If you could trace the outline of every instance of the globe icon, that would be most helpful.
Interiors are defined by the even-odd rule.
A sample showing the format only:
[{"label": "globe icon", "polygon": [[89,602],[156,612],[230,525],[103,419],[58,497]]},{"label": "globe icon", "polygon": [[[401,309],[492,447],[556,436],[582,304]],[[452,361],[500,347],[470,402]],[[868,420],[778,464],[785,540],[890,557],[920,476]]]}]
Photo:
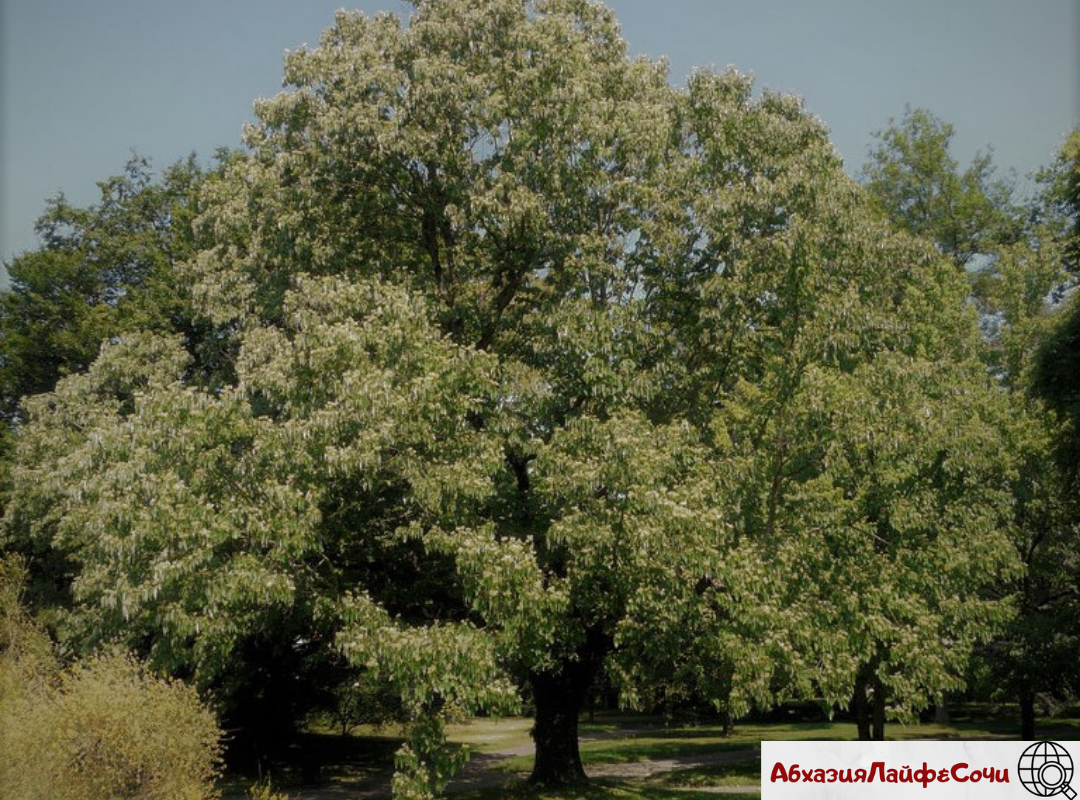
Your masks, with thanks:
[{"label": "globe icon", "polygon": [[1073,761],[1068,751],[1056,742],[1037,742],[1026,749],[1020,757],[1018,765],[1018,774],[1022,783],[1032,794],[1042,797],[1049,797],[1061,794],[1070,800],[1076,797],[1076,793],[1070,785],[1074,771]]}]

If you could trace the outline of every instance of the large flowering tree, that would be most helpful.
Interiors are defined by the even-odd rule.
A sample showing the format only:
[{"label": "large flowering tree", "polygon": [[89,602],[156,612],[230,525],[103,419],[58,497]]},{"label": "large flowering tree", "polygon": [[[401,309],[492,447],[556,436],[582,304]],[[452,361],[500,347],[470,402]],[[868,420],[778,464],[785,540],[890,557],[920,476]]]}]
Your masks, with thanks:
[{"label": "large flowering tree", "polygon": [[85,642],[121,635],[146,644],[162,663],[227,692],[268,652],[291,664],[332,649],[396,686],[416,726],[400,758],[399,795],[436,792],[455,765],[436,747],[448,714],[512,706],[523,687],[536,707],[534,781],[553,784],[582,780],[576,717],[596,673],[607,668],[631,700],[662,682],[684,686],[735,712],[784,692],[815,691],[846,704],[858,681],[877,680],[902,707],[954,680],[960,653],[995,623],[994,609],[963,601],[1010,565],[1000,523],[1005,492],[995,490],[991,411],[971,439],[965,427],[992,395],[970,363],[975,328],[956,272],[922,244],[887,228],[844,174],[824,128],[791,97],[754,94],[746,76],[703,71],[672,89],[663,63],[630,59],[610,11],[586,0],[447,0],[417,3],[411,20],[341,13],[318,47],[288,56],[285,92],[258,105],[247,154],[207,185],[199,232],[213,242],[187,266],[197,305],[236,349],[234,380],[212,390],[191,386],[180,342],[132,335],[106,348],[95,367],[30,404],[8,530],[63,550],[74,564],[72,637]]}]

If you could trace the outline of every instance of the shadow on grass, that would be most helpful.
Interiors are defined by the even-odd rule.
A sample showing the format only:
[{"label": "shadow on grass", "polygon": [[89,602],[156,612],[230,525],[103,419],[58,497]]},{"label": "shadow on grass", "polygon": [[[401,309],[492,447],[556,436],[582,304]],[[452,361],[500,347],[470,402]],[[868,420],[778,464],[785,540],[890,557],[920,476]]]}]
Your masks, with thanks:
[{"label": "shadow on grass", "polygon": [[581,754],[583,765],[594,765],[649,760],[664,760],[699,756],[721,752],[745,750],[747,746],[744,742],[730,742],[688,737],[656,738],[649,737],[629,740],[614,740],[607,742],[586,742],[581,745]]},{"label": "shadow on grass", "polygon": [[392,736],[342,736],[326,733],[304,733],[294,743],[269,760],[262,775],[251,771],[229,771],[218,786],[225,798],[246,798],[249,787],[261,778],[269,778],[275,790],[293,790],[305,787],[329,786],[360,789],[384,782],[388,784],[394,761],[394,754],[401,744],[400,738]]},{"label": "shadow on grass", "polygon": [[[503,786],[452,792],[448,795],[456,800],[535,800],[715,800],[716,794],[689,788],[670,788],[633,781],[597,779],[584,786],[557,790],[533,787],[523,782],[509,783]],[[749,798],[759,800],[760,795],[756,793],[727,795],[728,799]]]}]

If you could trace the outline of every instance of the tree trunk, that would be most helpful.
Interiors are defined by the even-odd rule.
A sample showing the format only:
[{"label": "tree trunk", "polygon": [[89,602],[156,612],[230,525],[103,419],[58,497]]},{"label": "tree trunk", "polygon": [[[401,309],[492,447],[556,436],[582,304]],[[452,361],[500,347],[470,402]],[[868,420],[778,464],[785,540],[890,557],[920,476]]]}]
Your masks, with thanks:
[{"label": "tree trunk", "polygon": [[729,738],[732,736],[734,729],[734,718],[729,708],[725,707],[721,712],[720,715],[723,728],[723,738]]},{"label": "tree trunk", "polygon": [[875,677],[872,682],[871,717],[872,734],[871,738],[876,741],[884,741],[885,714],[885,691],[880,679]]},{"label": "tree trunk", "polygon": [[870,707],[867,695],[867,689],[868,679],[861,669],[856,678],[852,703],[852,708],[855,718],[859,741],[866,741],[871,740]]},{"label": "tree trunk", "polygon": [[1020,694],[1021,718],[1021,741],[1033,741],[1035,738],[1035,692],[1025,687]]},{"label": "tree trunk", "polygon": [[951,717],[944,694],[935,706],[934,711],[934,723],[940,725],[947,725],[951,724]]},{"label": "tree trunk", "polygon": [[532,734],[536,751],[534,768],[529,780],[533,784],[551,787],[581,784],[587,780],[580,758],[578,735],[578,719],[590,681],[591,671],[579,662],[563,663],[561,671],[535,673],[530,676],[536,711]]}]

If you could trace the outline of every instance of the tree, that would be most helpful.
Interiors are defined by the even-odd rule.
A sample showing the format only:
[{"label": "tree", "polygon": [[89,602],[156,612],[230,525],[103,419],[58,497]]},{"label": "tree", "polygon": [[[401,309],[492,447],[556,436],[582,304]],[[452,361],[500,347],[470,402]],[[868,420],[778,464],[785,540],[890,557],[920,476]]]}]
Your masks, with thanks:
[{"label": "tree", "polygon": [[84,209],[71,206],[62,195],[50,200],[36,227],[43,245],[5,264],[12,286],[0,296],[0,377],[4,418],[16,419],[21,397],[51,390],[60,377],[85,370],[96,357],[102,341],[123,331],[136,329],[179,330],[191,316],[175,276],[175,266],[195,251],[195,236],[191,226],[197,212],[197,190],[206,176],[193,157],[167,168],[159,182],[155,182],[147,160],[133,156],[122,174],[99,183],[101,201]]},{"label": "tree", "polygon": [[1080,631],[1076,625],[1079,595],[1076,583],[1079,527],[1076,523],[1075,491],[1071,490],[1067,473],[1056,460],[1055,441],[1063,432],[1059,424],[1038,400],[1022,392],[1013,392],[1009,398],[1014,414],[1007,445],[1016,466],[1012,483],[1013,507],[1011,531],[1024,571],[997,591],[1015,598],[1016,614],[1000,635],[988,644],[975,662],[984,682],[990,682],[992,696],[1018,702],[1020,709],[1020,738],[1031,741],[1036,735],[1036,700],[1040,696],[1067,700],[1080,689],[1080,679],[1075,660]]},{"label": "tree", "polygon": [[1011,389],[1014,418],[1007,445],[1019,464],[1014,485],[1014,545],[1025,568],[1023,576],[1001,588],[1017,597],[1018,612],[1012,624],[986,653],[988,672],[1021,703],[1021,738],[1035,737],[1035,700],[1038,693],[1062,697],[1080,685],[1075,668],[1077,591],[1075,585],[1077,542],[1075,491],[1076,438],[1070,433],[1076,413],[1070,413],[1069,329],[1072,303],[1061,303],[1072,281],[1075,227],[1075,132],[1064,144],[1052,168],[1039,174],[1043,192],[1032,201],[1024,239],[998,249],[993,263],[979,277],[974,287],[981,306],[996,322],[987,349],[1003,383]]},{"label": "tree", "polygon": [[[77,565],[70,638],[87,644],[117,636],[150,641],[154,660],[230,697],[260,661],[241,645],[271,630],[275,654],[316,665],[333,642],[357,666],[395,686],[414,725],[399,758],[398,796],[436,793],[457,762],[439,747],[444,722],[458,712],[511,707],[522,685],[536,706],[534,782],[563,785],[584,779],[577,743],[577,712],[599,668],[609,666],[629,699],[722,655],[722,669],[699,689],[735,713],[784,693],[822,690],[837,700],[849,698],[861,662],[832,617],[792,593],[859,564],[865,548],[825,565],[800,510],[820,482],[838,482],[812,510],[835,530],[871,509],[863,487],[851,499],[828,456],[843,445],[828,425],[840,397],[814,388],[833,379],[900,395],[888,408],[893,429],[918,432],[917,417],[949,391],[873,378],[879,362],[895,373],[969,361],[976,348],[964,281],[917,241],[889,229],[846,176],[823,128],[791,97],[755,93],[745,76],[699,71],[682,90],[671,89],[663,64],[629,59],[610,11],[582,0],[418,2],[407,28],[395,17],[341,13],[318,47],[288,56],[285,93],[258,105],[247,154],[207,186],[198,226],[209,242],[185,267],[198,307],[233,338],[235,381],[209,390],[187,378],[187,358],[176,340],[125,334],[88,371],[29,403],[7,525],[11,534],[56,547]],[[983,498],[937,486],[958,479],[943,466],[918,484],[931,500],[891,557],[936,571],[941,562],[916,557],[936,529],[933,514],[950,513],[939,546],[952,549],[955,594],[977,591],[985,575],[1005,567],[978,506]],[[934,601],[925,629],[961,628],[984,607]],[[904,656],[926,664],[955,642],[938,638]],[[922,690],[928,666],[894,692],[901,703]],[[950,454],[911,444],[919,470]],[[887,602],[901,608],[924,585],[914,579]],[[880,480],[888,479],[893,450],[883,447]],[[799,580],[779,580],[775,553]]]},{"label": "tree", "polygon": [[1043,186],[1044,214],[1049,220],[1057,223],[1058,235],[1065,245],[1068,268],[1073,273],[1080,267],[1080,128],[1076,128],[1068,135],[1058,152],[1053,165],[1038,176]]},{"label": "tree", "polygon": [[[1075,623],[1080,594],[1076,581],[1080,530],[1080,410],[1080,298],[1074,287],[1071,294],[1054,312],[1041,317],[1040,335],[1028,361],[1023,388],[1052,412],[1037,474],[1031,481],[1044,491],[1036,494],[1031,515],[1034,521],[1027,558],[1033,562],[1023,592],[1025,626],[1008,640],[1004,659],[1009,680],[1020,689],[1023,711],[1022,734],[1034,733],[1034,699],[1037,691],[1058,695],[1080,692],[1080,676],[1075,665],[1080,632]],[[1077,196],[1080,132],[1075,131],[1067,138],[1052,169],[1044,175],[1044,197],[1051,210],[1049,221],[1064,268],[1075,273],[1079,238],[1077,228],[1080,208]]]},{"label": "tree", "polygon": [[[103,342],[128,332],[147,330],[179,334],[193,356],[187,379],[208,385],[217,385],[230,370],[226,336],[198,319],[178,273],[178,263],[193,256],[200,241],[192,223],[199,212],[199,192],[234,155],[220,150],[214,167],[205,171],[192,156],[168,167],[156,178],[147,160],[133,155],[122,173],[99,183],[100,201],[84,208],[73,206],[61,195],[49,201],[37,224],[41,247],[18,256],[5,265],[12,285],[0,294],[0,454],[0,480],[7,494],[14,439],[24,419],[21,404],[25,398],[52,390],[62,377],[84,372],[97,357]],[[23,538],[5,543],[27,557],[31,569],[28,602],[37,612],[67,605],[71,568],[56,550]]]},{"label": "tree", "polygon": [[[1080,361],[1080,302],[1073,286],[1073,294],[1052,318],[1033,360],[1031,380],[1032,391],[1044,400],[1059,416],[1068,431],[1059,441],[1062,464],[1073,482],[1072,487],[1080,486],[1080,472],[1077,468],[1080,445],[1080,382],[1077,378]],[[1052,167],[1041,175],[1048,224],[1055,236],[1066,269],[1075,273],[1080,252],[1080,128],[1070,134],[1062,146]]]},{"label": "tree", "polygon": [[948,149],[955,129],[926,110],[908,108],[900,121],[890,121],[890,126],[874,135],[879,144],[871,150],[862,177],[867,189],[889,218],[906,230],[934,242],[959,268],[967,267],[975,256],[988,254],[996,245],[1017,241],[1021,230],[1021,220],[1013,203],[1011,185],[995,178],[991,154],[978,154],[970,166],[962,171]]},{"label": "tree", "polygon": [[820,626],[847,638],[840,650],[859,659],[852,704],[861,739],[883,739],[886,718],[905,718],[962,686],[973,648],[991,638],[1010,618],[1010,606],[985,590],[1018,574],[1010,533],[1012,453],[1001,449],[1010,409],[996,389],[988,385],[978,360],[946,364],[885,357],[843,379],[826,382],[819,390],[834,394],[833,438],[826,456],[830,467],[811,486],[805,487],[796,507],[801,523],[821,539],[816,552],[823,565],[809,574],[830,574],[831,580],[800,587],[792,603],[814,603],[807,613],[824,614],[830,621]]},{"label": "tree", "polygon": [[1053,166],[1039,175],[1042,191],[1023,211],[1012,205],[1006,185],[993,181],[989,157],[982,156],[963,174],[947,152],[953,129],[924,111],[908,111],[903,121],[885,130],[864,174],[869,189],[894,221],[932,240],[972,275],[972,294],[980,313],[984,333],[983,358],[1003,388],[1009,391],[1010,418],[998,427],[1012,465],[1003,476],[1011,494],[1011,512],[1005,524],[1023,571],[992,590],[990,597],[1015,599],[1016,613],[999,637],[976,653],[975,671],[994,683],[994,695],[1004,692],[1021,706],[1021,736],[1034,738],[1036,693],[1066,691],[1076,682],[1071,666],[1076,634],[1073,626],[1075,593],[1071,588],[1076,530],[1069,511],[1073,494],[1068,477],[1075,459],[1067,431],[1048,417],[1036,394],[1053,405],[1068,397],[1067,340],[1068,323],[1056,308],[1071,283],[1072,233],[1075,227],[1075,135],[1067,139]]}]

